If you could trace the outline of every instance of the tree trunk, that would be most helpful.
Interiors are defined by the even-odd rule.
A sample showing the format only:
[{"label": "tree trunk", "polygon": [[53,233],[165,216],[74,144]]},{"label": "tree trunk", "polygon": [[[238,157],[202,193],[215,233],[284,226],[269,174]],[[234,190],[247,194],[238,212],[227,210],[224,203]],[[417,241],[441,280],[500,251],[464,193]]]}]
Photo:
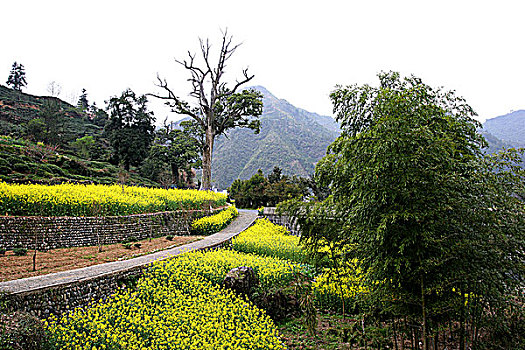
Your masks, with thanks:
[{"label": "tree trunk", "polygon": [[181,181],[179,173],[179,169],[177,165],[175,163],[171,163],[171,168],[172,178],[178,188],[180,188]]},{"label": "tree trunk", "polygon": [[215,135],[212,129],[209,127],[206,131],[205,139],[206,143],[203,149],[202,168],[202,177],[201,190],[211,190],[212,186],[211,185],[211,181],[212,177],[211,176],[212,156],[214,143],[214,139]]},{"label": "tree trunk", "polygon": [[427,341],[427,324],[426,305],[425,300],[424,281],[423,277],[422,275],[420,280],[421,284],[421,298],[422,316],[422,320],[423,346],[423,350],[428,350]]},{"label": "tree trunk", "polygon": [[460,317],[460,340],[459,349],[461,350],[465,350],[465,299],[464,295],[465,293],[462,287],[459,291],[461,294],[462,301]]}]

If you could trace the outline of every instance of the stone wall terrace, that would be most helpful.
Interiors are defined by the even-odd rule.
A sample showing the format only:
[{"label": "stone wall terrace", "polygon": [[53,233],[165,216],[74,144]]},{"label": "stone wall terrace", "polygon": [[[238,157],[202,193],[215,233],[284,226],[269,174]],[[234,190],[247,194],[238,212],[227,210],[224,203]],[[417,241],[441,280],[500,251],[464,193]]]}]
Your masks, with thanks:
[{"label": "stone wall terrace", "polygon": [[239,216],[227,227],[221,231],[197,241],[188,244],[126,260],[111,262],[68,271],[60,272],[4,282],[0,282],[0,312],[26,311],[41,318],[48,318],[51,314],[58,315],[89,304],[109,297],[120,289],[132,285],[153,262],[174,257],[193,250],[205,250],[216,249],[226,244],[235,236],[253,224],[257,216],[257,212],[240,210]]},{"label": "stone wall terrace", "polygon": [[293,218],[286,215],[278,215],[275,207],[264,207],[263,212],[263,217],[266,218],[271,222],[277,225],[280,225],[285,227],[289,230],[291,234],[296,236],[300,236],[300,228]]},{"label": "stone wall terrace", "polygon": [[95,246],[101,244],[112,244],[121,242],[132,237],[139,239],[143,239],[171,234],[172,235],[188,235],[191,222],[196,219],[216,213],[226,207],[209,210],[197,210],[162,212],[121,216],[93,217],[72,217],[0,216],[0,249],[9,249],[20,248],[35,249],[35,241],[37,250],[45,250],[65,247],[86,246]]}]

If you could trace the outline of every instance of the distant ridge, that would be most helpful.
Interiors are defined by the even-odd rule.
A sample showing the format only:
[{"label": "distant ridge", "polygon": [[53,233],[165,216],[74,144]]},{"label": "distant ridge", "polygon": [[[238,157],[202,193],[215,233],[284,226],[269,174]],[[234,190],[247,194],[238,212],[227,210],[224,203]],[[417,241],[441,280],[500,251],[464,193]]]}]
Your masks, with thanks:
[{"label": "distant ridge", "polygon": [[525,147],[525,110],[518,110],[507,114],[486,120],[483,126],[483,131],[488,132],[505,144],[511,147]]},{"label": "distant ridge", "polygon": [[259,168],[267,175],[275,166],[279,166],[286,175],[308,176],[314,172],[315,164],[325,155],[328,145],[334,141],[339,134],[339,126],[335,120],[328,116],[322,116],[296,107],[283,99],[279,99],[262,86],[253,87],[264,95],[263,102],[264,106],[261,118],[261,133],[256,135],[251,130],[243,129],[235,129],[230,131],[226,137],[222,136],[218,138],[215,146],[212,175],[215,186],[222,189],[229,187],[236,178],[244,179],[250,178]]}]

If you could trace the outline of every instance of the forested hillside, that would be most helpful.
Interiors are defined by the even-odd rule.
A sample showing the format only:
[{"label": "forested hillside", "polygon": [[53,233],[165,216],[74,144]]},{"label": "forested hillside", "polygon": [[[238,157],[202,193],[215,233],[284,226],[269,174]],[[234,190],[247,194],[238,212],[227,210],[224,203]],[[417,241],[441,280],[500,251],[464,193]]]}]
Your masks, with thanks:
[{"label": "forested hillside", "polygon": [[504,143],[514,147],[525,147],[525,110],[518,110],[505,115],[486,120],[483,126],[484,131],[488,132],[493,135]]},{"label": "forested hillside", "polygon": [[266,174],[270,173],[275,165],[282,169],[284,175],[296,175],[306,177],[313,173],[316,162],[325,155],[327,146],[339,135],[337,123],[330,117],[308,112],[292,105],[285,100],[276,97],[263,87],[254,87],[263,93],[264,97],[263,101],[264,109],[261,118],[261,130],[259,134],[254,134],[251,130],[237,129],[230,131],[227,136],[221,136],[217,141],[214,152],[213,177],[215,185],[220,188],[226,188],[237,178],[248,179],[260,169]]},{"label": "forested hillside", "polygon": [[[54,122],[55,131],[61,138],[60,142],[66,145],[70,142],[87,135],[100,135],[103,130],[105,120],[97,120],[96,115],[88,113],[84,113],[73,106],[56,97],[40,96],[35,96],[14,90],[0,85],[0,133],[3,135],[10,135],[16,137],[28,136],[27,124],[36,119],[46,119],[46,114],[55,114],[56,120]],[[33,128],[33,132],[39,126],[33,123],[28,125]]]},{"label": "forested hillside", "polygon": [[[56,97],[36,96],[17,91],[0,85],[0,181],[23,183],[27,182],[40,183],[58,183],[70,181],[77,182],[112,183],[119,181],[120,168],[108,162],[110,155],[110,147],[104,133],[104,126],[108,115],[102,110],[95,108],[82,110],[71,105]],[[158,185],[154,182],[141,176],[134,170],[127,175],[129,184]]]},{"label": "forested hillside", "polygon": [[[119,171],[116,163],[110,164],[111,148],[103,129],[108,117],[106,112],[97,108],[82,109],[71,105],[55,97],[35,96],[17,91],[0,85],[0,134],[11,138],[4,138],[0,145],[0,152],[3,158],[0,164],[0,175],[3,180],[20,182],[31,181],[90,181],[106,183],[116,181]],[[261,130],[259,135],[248,129],[234,129],[217,139],[214,150],[213,177],[215,186],[221,189],[228,188],[235,179],[248,179],[260,169],[267,175],[277,166],[282,169],[284,175],[306,177],[313,174],[316,162],[325,155],[327,146],[339,135],[339,126],[333,118],[312,113],[296,107],[285,100],[276,97],[263,87],[257,85],[257,90],[264,94],[264,109],[261,118]],[[481,132],[489,143],[488,153],[493,153],[505,148],[525,146],[525,111],[521,110],[488,120],[483,125]],[[153,159],[151,155],[145,165],[130,174],[134,183],[152,184],[159,181],[160,171],[152,175],[147,172]],[[137,177],[139,169],[150,180]]]}]

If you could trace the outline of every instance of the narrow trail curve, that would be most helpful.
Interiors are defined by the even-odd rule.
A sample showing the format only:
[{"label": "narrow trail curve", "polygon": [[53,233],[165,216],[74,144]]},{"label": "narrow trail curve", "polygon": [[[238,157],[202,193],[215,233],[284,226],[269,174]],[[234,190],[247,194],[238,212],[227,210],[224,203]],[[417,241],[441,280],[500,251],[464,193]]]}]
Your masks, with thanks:
[{"label": "narrow trail curve", "polygon": [[188,251],[210,249],[222,245],[252,225],[258,215],[256,210],[239,210],[239,216],[227,227],[218,233],[208,236],[201,240],[184,245],[126,260],[111,262],[67,271],[3,282],[0,283],[0,293],[17,294],[32,292],[39,290],[66,286],[75,283],[103,277],[105,275],[109,275],[143,267],[155,261],[164,259],[182,254]]}]

